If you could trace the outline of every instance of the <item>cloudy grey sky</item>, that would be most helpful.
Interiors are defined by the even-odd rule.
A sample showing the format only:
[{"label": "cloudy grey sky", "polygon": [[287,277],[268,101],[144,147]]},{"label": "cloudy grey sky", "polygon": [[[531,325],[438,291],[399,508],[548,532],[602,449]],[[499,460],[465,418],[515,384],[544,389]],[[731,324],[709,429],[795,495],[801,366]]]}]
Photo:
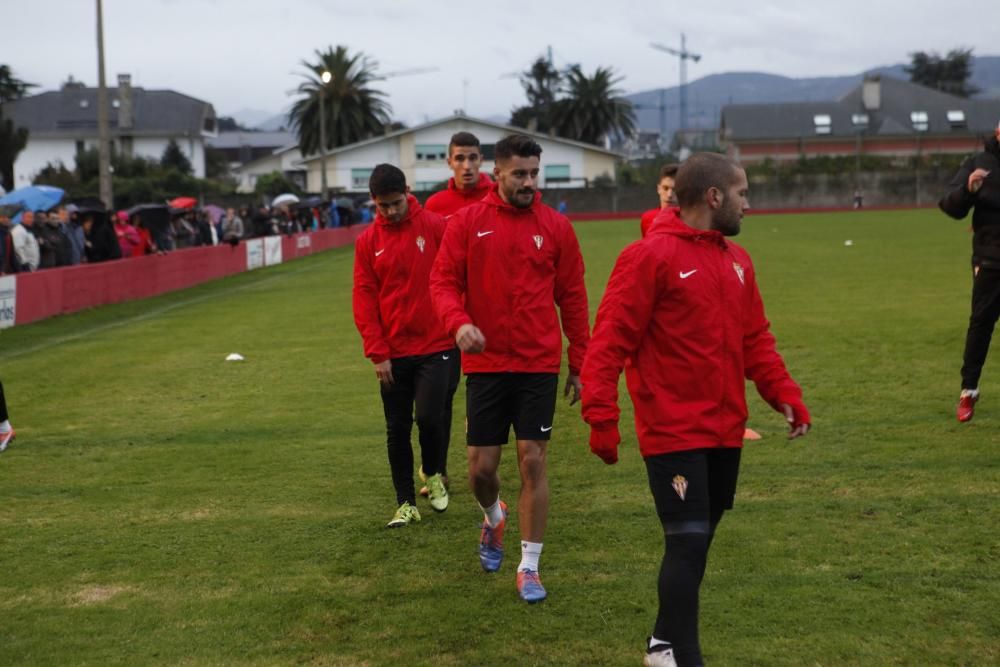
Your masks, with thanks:
[{"label": "cloudy grey sky", "polygon": [[[313,50],[341,43],[376,58],[383,72],[419,67],[438,68],[436,72],[388,79],[379,85],[389,94],[395,118],[411,124],[446,115],[463,106],[473,116],[503,115],[524,100],[518,81],[503,74],[523,69],[551,44],[557,66],[580,62],[588,72],[598,66],[613,66],[624,77],[623,89],[633,92],[679,83],[676,59],[648,48],[651,41],[679,47],[681,31],[687,34],[688,48],[703,55],[701,63],[689,65],[689,79],[729,71],[760,71],[790,76],[850,75],[871,67],[906,61],[909,51],[972,47],[977,55],[999,55],[996,21],[975,10],[980,19],[927,0],[840,0],[836,2],[688,0],[557,0],[514,3],[422,0],[104,0],[107,77],[113,83],[116,73],[132,73],[134,85],[152,89],[173,89],[213,103],[220,116],[251,108],[278,113],[291,105],[303,59],[313,59]],[[0,62],[10,64],[18,76],[52,90],[70,75],[92,86],[97,83],[95,0],[3,0],[5,29]]]}]

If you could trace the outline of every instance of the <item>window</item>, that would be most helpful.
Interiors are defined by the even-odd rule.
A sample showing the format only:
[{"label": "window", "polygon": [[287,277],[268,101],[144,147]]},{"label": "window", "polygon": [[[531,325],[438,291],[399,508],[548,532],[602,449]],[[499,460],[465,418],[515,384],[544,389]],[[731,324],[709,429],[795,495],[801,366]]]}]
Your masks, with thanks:
[{"label": "window", "polygon": [[85,99],[81,99],[79,103],[80,108],[85,109],[89,108],[89,100]]},{"label": "window", "polygon": [[813,119],[816,134],[831,134],[832,128],[832,120],[830,114],[816,114]]},{"label": "window", "polygon": [[367,189],[369,184],[369,180],[373,170],[369,168],[367,169],[352,169],[351,172],[352,188],[362,188]]},{"label": "window", "polygon": [[416,157],[417,161],[443,161],[447,159],[447,144],[416,144]]},{"label": "window", "polygon": [[966,117],[963,110],[949,110],[946,115],[950,126],[953,129],[966,128]]},{"label": "window", "polygon": [[113,108],[117,109],[120,108],[120,100],[116,99],[113,99],[111,103]]},{"label": "window", "polygon": [[205,132],[212,133],[216,132],[216,126],[215,117],[209,116],[204,119],[203,126]]},{"label": "window", "polygon": [[869,115],[866,113],[859,113],[857,114],[852,114],[851,121],[852,119],[852,125],[857,129],[863,129],[868,127],[869,123]]},{"label": "window", "polygon": [[545,179],[546,183],[566,182],[570,180],[570,165],[545,165]]},{"label": "window", "polygon": [[910,115],[911,122],[914,130],[918,132],[926,132],[929,128],[929,122],[928,113],[925,111],[912,111]]}]

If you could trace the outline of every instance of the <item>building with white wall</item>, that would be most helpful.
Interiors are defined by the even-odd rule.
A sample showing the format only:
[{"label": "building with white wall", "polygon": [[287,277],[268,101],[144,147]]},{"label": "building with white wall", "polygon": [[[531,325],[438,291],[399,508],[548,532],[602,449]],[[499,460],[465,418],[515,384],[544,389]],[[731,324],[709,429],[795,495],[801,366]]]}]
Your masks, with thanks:
[{"label": "building with white wall", "polygon": [[[108,89],[110,135],[114,151],[159,160],[170,141],[175,141],[193,166],[193,175],[203,178],[205,174],[205,139],[217,135],[216,114],[211,104],[174,91],[132,88],[130,75],[119,75],[117,87]],[[50,91],[3,104],[3,117],[12,119],[16,127],[26,128],[29,132],[27,144],[14,163],[14,181],[17,188],[32,184],[36,176],[45,166],[62,164],[69,169],[76,168],[76,154],[98,146],[97,111],[97,89],[70,82],[58,91]]]},{"label": "building with white wall", "polygon": [[[411,188],[416,191],[430,191],[453,176],[446,163],[448,146],[451,136],[460,131],[472,132],[480,140],[484,155],[484,171],[492,168],[494,145],[503,137],[516,133],[529,135],[543,147],[539,187],[550,189],[562,187],[583,187],[599,177],[614,179],[616,163],[622,158],[621,154],[593,145],[456,114],[412,128],[408,128],[340,147],[326,153],[327,186],[335,190],[350,192],[367,192],[369,175],[376,164],[391,163],[402,169]],[[302,160],[301,164],[307,171],[307,191],[319,192],[321,188],[321,157],[316,153]]]}]

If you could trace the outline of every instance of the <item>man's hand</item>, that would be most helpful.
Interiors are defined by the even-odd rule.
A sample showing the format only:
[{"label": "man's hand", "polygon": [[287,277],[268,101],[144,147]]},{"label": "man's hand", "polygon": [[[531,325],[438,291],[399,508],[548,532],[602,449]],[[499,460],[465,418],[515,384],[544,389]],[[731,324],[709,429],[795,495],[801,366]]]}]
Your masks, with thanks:
[{"label": "man's hand", "polygon": [[786,403],[781,404],[782,411],[790,427],[788,439],[795,439],[806,434],[809,430],[811,425],[811,418],[805,405],[800,402],[793,405]]},{"label": "man's hand", "polygon": [[602,428],[592,427],[589,443],[591,451],[609,465],[614,464],[618,461],[618,445],[621,440],[617,425],[613,423],[610,427]]},{"label": "man's hand", "polygon": [[967,183],[967,188],[969,192],[974,194],[982,187],[984,179],[989,175],[990,171],[980,168],[979,168],[970,173]]},{"label": "man's hand", "polygon": [[486,339],[480,330],[472,324],[464,324],[458,330],[455,337],[456,343],[462,352],[469,353],[480,353],[485,349]]},{"label": "man's hand", "polygon": [[395,383],[392,373],[392,367],[391,360],[388,359],[375,365],[376,375],[380,383],[384,386],[389,386]]},{"label": "man's hand", "polygon": [[570,397],[570,404],[571,406],[578,402],[581,398],[582,390],[582,383],[578,375],[569,374],[567,380],[564,392],[564,397]]}]

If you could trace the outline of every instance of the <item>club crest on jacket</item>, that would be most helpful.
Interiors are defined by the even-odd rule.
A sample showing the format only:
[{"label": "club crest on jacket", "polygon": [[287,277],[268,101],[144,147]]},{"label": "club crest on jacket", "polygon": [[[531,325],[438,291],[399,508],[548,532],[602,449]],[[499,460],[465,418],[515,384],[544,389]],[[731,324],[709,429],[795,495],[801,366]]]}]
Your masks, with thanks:
[{"label": "club crest on jacket", "polygon": [[733,262],[733,267],[741,283],[741,284],[745,284],[744,279],[744,270],[742,266],[737,262]]},{"label": "club crest on jacket", "polygon": [[543,241],[543,237],[540,235],[536,235],[532,237],[536,246],[539,251],[542,247]]},{"label": "club crest on jacket", "polygon": [[416,244],[422,254],[426,244],[425,240],[423,236],[418,236],[416,239]]}]

